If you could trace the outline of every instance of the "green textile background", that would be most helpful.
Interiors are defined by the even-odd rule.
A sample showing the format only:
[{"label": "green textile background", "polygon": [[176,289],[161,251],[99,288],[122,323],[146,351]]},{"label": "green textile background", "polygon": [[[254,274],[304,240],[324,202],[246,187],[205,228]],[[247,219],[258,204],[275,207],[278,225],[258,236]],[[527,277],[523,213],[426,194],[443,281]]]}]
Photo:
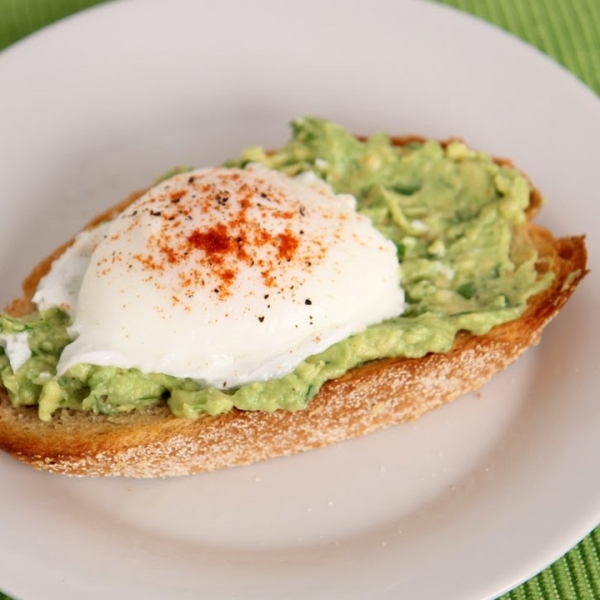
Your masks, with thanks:
[{"label": "green textile background", "polygon": [[[600,0],[437,0],[442,3],[463,10],[495,24],[532,44],[571,71],[598,94],[600,94]],[[600,599],[600,526],[571,551],[537,576],[502,597],[502,600],[587,600]],[[0,0],[0,50],[46,25],[73,13],[105,0]],[[11,600],[1,592],[0,600]]]}]

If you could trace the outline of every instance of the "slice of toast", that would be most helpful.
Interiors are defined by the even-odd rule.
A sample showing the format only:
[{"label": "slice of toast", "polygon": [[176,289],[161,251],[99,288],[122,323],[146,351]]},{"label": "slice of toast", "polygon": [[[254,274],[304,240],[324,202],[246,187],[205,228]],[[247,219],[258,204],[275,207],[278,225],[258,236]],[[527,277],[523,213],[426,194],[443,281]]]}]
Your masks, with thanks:
[{"label": "slice of toast", "polygon": [[[583,237],[556,238],[548,231],[530,222],[518,233],[537,249],[539,257],[537,268],[541,274],[551,270],[555,275],[551,286],[532,298],[521,318],[495,327],[486,335],[476,336],[463,332],[459,333],[451,350],[443,354],[429,354],[419,359],[396,358],[373,361],[351,370],[338,379],[327,382],[304,410],[293,412],[278,410],[273,413],[234,410],[219,416],[202,416],[193,421],[174,417],[166,405],[114,416],[60,409],[49,423],[39,420],[36,407],[13,408],[4,390],[0,388],[0,448],[37,468],[70,475],[152,477],[175,476],[239,465],[325,446],[410,420],[463,394],[478,388],[538,341],[545,326],[561,309],[586,273],[587,256]],[[31,299],[39,281],[49,269],[53,261],[70,245],[69,241],[42,261],[23,282],[24,296],[11,304],[6,310],[17,317],[35,309]],[[112,217],[144,192],[138,192],[92,221],[89,227]],[[539,193],[533,190],[527,217],[532,218],[541,205]],[[400,145],[417,138],[396,138],[394,142]]]}]

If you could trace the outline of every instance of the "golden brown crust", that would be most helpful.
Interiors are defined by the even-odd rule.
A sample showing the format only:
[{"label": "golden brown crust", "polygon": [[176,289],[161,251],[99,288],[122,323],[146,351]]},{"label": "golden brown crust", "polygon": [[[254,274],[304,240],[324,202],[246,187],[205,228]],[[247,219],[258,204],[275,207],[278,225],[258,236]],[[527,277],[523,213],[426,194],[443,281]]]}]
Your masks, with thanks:
[{"label": "golden brown crust", "polygon": [[[326,383],[306,409],[293,413],[282,410],[273,413],[237,411],[214,417],[206,416],[190,421],[173,417],[166,406],[115,417],[98,416],[66,410],[59,411],[51,423],[39,421],[36,408],[14,408],[0,388],[0,448],[39,469],[79,476],[121,475],[135,477],[158,477],[188,474],[248,463],[316,448],[366,434],[385,427],[418,418],[421,414],[479,387],[539,340],[543,328],[560,310],[586,273],[587,256],[583,237],[556,239],[545,229],[529,223],[525,232],[539,251],[539,272],[551,270],[556,274],[551,287],[533,298],[520,319],[498,326],[482,337],[460,333],[451,351],[445,354],[431,354],[419,359],[398,358],[375,361],[349,371],[341,378]],[[8,307],[13,314],[24,314],[31,310],[30,300],[39,280],[48,270],[53,260],[69,246],[70,241],[40,263],[24,282],[24,297]],[[90,226],[113,215],[139,196],[138,192],[94,220]],[[530,215],[537,211],[541,203],[538,191],[532,193]],[[410,138],[396,138],[396,143],[405,143]]]}]

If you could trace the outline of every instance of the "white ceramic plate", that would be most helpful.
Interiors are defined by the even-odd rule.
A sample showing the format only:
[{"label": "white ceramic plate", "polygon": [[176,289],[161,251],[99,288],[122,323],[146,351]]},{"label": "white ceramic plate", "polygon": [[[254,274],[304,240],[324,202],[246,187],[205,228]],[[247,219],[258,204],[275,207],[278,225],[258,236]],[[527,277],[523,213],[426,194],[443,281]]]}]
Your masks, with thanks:
[{"label": "white ceramic plate", "polygon": [[[165,481],[79,480],[40,473],[0,455],[0,587],[20,598],[150,600],[155,598],[270,599],[477,599],[490,598],[528,578],[571,547],[600,521],[600,373],[597,367],[599,279],[593,272],[548,332],[541,345],[475,395],[468,396],[412,424],[313,453],[200,476]],[[305,0],[301,2],[257,1],[129,0],[104,5],[57,24],[0,55],[0,274],[2,303],[18,293],[18,283],[28,268],[93,215],[174,164],[214,165],[250,144],[277,145],[287,139],[287,121],[300,114],[318,114],[337,120],[356,132],[419,133],[434,137],[461,136],[485,151],[513,157],[545,191],[549,202],[541,220],[560,234],[587,232],[592,266],[598,266],[600,225],[597,215],[600,101],[571,76],[525,44],[464,15],[427,2]]]}]

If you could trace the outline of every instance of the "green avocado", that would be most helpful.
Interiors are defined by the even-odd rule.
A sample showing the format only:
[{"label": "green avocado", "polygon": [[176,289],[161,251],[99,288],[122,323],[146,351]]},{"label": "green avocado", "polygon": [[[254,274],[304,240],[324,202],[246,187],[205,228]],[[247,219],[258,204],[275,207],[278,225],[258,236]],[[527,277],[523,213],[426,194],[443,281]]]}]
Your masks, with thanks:
[{"label": "green avocado", "polygon": [[0,334],[27,332],[31,357],[14,372],[0,345],[0,377],[14,405],[37,405],[41,420],[50,420],[55,409],[63,407],[110,415],[166,402],[176,416],[187,418],[224,413],[232,409],[268,411],[304,409],[324,383],[367,361],[387,357],[421,357],[430,352],[445,352],[451,349],[457,332],[464,330],[481,336],[497,325],[520,317],[529,298],[549,286],[552,275],[539,276],[535,267],[537,256],[533,249],[519,245],[513,231],[524,223],[531,189],[525,177],[512,167],[497,164],[490,156],[474,151],[461,142],[452,142],[444,147],[435,141],[413,142],[398,148],[382,133],[363,141],[357,139],[338,125],[318,118],[299,118],[292,123],[292,140],[273,154],[256,147],[245,150],[240,158],[225,164],[240,167],[255,161],[293,176],[309,169],[329,183],[336,192],[354,194],[359,212],[369,217],[375,227],[396,245],[402,284],[408,306],[402,315],[373,326],[301,362],[293,372],[279,379],[257,382],[235,389],[223,390],[202,387],[196,381],[166,375],[82,364],[57,377],[55,368],[62,349],[70,341],[67,332],[68,318],[58,307],[20,319],[0,315]]}]

